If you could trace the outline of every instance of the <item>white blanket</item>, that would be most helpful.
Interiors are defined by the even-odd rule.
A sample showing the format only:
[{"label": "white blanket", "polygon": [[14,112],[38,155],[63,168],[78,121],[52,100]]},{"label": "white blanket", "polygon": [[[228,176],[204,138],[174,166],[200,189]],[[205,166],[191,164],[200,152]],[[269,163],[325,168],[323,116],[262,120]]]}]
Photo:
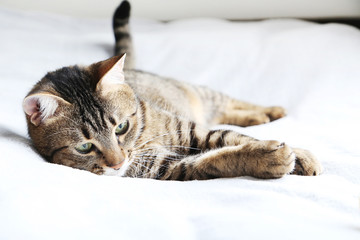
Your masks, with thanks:
[{"label": "white blanket", "polygon": [[360,239],[360,152],[359,148],[360,136],[360,31],[352,27],[338,24],[321,25],[297,20],[271,20],[260,22],[230,22],[214,19],[197,19],[176,21],[167,24],[138,19],[131,22],[137,58],[137,68],[197,84],[203,84],[243,100],[264,105],[280,105],[288,108],[288,117],[265,125],[244,128],[229,127],[243,133],[262,139],[277,139],[294,146],[309,149],[318,157],[326,171],[319,177],[286,176],[277,180],[260,180],[249,177],[183,182],[98,176],[87,172],[46,162],[28,147],[25,119],[21,107],[23,98],[31,88],[47,71],[73,64],[89,64],[111,56],[114,45],[110,20],[80,19],[42,14],[14,12],[0,8],[0,110],[0,239],[356,239]]}]

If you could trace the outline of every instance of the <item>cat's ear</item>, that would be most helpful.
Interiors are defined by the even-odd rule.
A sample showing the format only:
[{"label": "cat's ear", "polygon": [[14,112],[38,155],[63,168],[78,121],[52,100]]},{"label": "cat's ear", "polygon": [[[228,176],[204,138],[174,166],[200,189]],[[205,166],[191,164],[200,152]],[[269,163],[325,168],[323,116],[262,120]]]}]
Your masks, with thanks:
[{"label": "cat's ear", "polygon": [[118,86],[125,83],[124,70],[123,72],[126,54],[121,55],[123,56],[116,56],[109,59],[101,62],[97,64],[99,77],[100,79],[98,83],[97,82],[96,90],[99,91],[103,91],[107,92],[112,90]]},{"label": "cat's ear", "polygon": [[32,124],[36,126],[39,126],[41,122],[44,122],[54,116],[55,112],[61,104],[71,104],[59,97],[51,94],[45,93],[37,93],[39,94],[34,94],[26,97],[23,102],[23,109]]}]

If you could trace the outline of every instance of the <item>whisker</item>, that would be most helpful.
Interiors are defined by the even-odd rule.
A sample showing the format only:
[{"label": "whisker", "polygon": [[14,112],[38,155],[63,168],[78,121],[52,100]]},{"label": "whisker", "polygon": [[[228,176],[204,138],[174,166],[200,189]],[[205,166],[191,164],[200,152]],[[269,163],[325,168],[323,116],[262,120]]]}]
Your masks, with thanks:
[{"label": "whisker", "polygon": [[[163,154],[165,155],[156,155],[162,157],[161,159],[157,159],[155,160],[168,159],[179,160],[182,158],[178,158],[183,156],[185,157],[187,157],[187,155],[182,155],[182,156],[180,155],[169,155]],[[143,154],[145,155],[137,155],[136,158],[139,159],[139,158],[144,159],[153,159],[153,158],[155,155],[148,154],[150,155]]]},{"label": "whisker", "polygon": [[142,153],[138,153],[134,154],[135,157],[150,156],[154,157],[159,156],[174,156],[172,157],[181,156],[188,156],[186,155],[179,154],[169,153],[171,154],[164,152],[153,152],[155,153],[148,152],[144,152]]},{"label": "whisker", "polygon": [[162,145],[160,146],[156,146],[142,149],[136,150],[133,151],[149,150],[157,149],[162,148],[181,148],[193,150],[202,150],[199,148],[190,147],[175,145]]},{"label": "whisker", "polygon": [[[141,177],[146,175],[144,174],[152,175],[150,174],[154,173],[154,170],[153,170],[142,163],[143,162],[145,162],[138,159],[134,159],[133,163],[131,164],[135,164],[133,166],[135,176],[137,177]],[[147,169],[147,173],[145,173],[143,169],[145,168],[146,171]],[[140,173],[141,175],[138,174]],[[134,166],[135,165],[137,166]]]},{"label": "whisker", "polygon": [[138,146],[136,146],[135,145],[134,150],[136,150],[148,143],[155,140],[155,139],[159,139],[158,138],[166,136],[170,134],[171,133],[165,133],[167,134],[163,134],[159,136],[157,136],[151,139],[146,141]]}]

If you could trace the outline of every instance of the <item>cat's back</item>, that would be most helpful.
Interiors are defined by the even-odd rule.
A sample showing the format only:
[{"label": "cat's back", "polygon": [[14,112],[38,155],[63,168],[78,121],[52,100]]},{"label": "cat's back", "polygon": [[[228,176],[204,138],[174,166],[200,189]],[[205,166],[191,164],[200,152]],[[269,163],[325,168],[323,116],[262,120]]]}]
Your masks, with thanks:
[{"label": "cat's back", "polygon": [[126,81],[133,89],[140,99],[147,101],[159,108],[190,119],[192,120],[201,121],[201,117],[199,116],[203,110],[201,100],[198,95],[198,87],[169,78],[161,77],[157,75],[137,70],[125,70],[125,77]]}]

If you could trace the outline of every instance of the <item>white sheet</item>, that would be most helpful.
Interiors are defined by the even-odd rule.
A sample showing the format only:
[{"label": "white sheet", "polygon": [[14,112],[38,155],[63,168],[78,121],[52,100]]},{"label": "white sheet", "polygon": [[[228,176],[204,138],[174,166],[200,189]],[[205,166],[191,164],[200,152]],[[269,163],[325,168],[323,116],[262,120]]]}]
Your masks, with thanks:
[{"label": "white sheet", "polygon": [[276,239],[360,239],[360,155],[359,144],[360,96],[360,32],[352,27],[336,24],[321,25],[295,20],[272,20],[260,22],[232,23],[214,19],[192,19],[163,24],[146,20],[134,20],[132,24],[138,68],[190,82],[207,85],[241,99],[264,105],[281,105],[287,107],[289,115],[285,118],[265,125],[246,128],[230,127],[261,139],[278,139],[294,146],[310,149],[315,153],[325,168],[323,175],[316,177],[286,176],[277,180],[260,180],[248,177],[204,181],[178,182],[98,176],[87,172],[45,162],[27,146],[21,136],[26,136],[26,126],[21,107],[22,100],[33,84],[48,71],[70,64],[87,64],[107,58],[112,54],[113,42],[110,20],[79,19],[52,15],[13,12],[0,8],[0,77],[1,81],[0,100],[0,239]]}]

